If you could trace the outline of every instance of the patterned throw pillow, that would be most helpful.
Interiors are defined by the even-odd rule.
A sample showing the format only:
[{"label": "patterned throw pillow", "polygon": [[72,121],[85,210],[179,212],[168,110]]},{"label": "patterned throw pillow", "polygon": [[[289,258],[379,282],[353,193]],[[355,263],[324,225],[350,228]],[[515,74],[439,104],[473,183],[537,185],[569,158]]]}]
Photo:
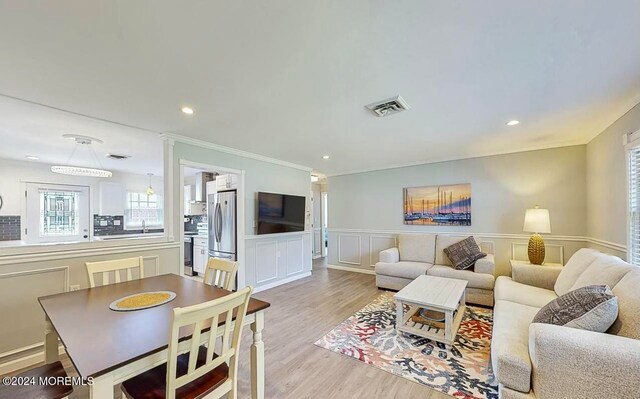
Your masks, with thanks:
[{"label": "patterned throw pillow", "polygon": [[477,260],[487,256],[485,253],[481,252],[474,238],[471,236],[444,249],[444,252],[449,259],[456,270],[462,270],[470,268],[474,265]]},{"label": "patterned throw pillow", "polygon": [[555,299],[543,307],[536,315],[533,320],[533,323],[542,323],[551,324],[598,332],[606,332],[615,321],[618,315],[618,305],[617,298],[608,286],[604,285],[591,285],[571,291]]}]

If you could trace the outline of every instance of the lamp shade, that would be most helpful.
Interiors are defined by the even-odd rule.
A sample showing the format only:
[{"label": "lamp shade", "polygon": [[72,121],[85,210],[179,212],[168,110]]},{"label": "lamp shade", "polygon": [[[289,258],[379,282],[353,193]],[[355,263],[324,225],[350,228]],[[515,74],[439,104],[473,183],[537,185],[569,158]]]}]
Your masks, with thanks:
[{"label": "lamp shade", "polygon": [[537,233],[551,233],[549,212],[548,209],[535,208],[531,209],[527,209],[525,215],[524,226],[523,230],[526,232]]}]

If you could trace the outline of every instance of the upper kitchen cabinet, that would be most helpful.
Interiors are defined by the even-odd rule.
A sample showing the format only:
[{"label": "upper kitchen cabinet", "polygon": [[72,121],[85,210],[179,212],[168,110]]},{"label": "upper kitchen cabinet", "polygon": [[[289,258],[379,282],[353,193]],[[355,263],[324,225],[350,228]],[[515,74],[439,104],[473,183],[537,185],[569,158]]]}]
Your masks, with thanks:
[{"label": "upper kitchen cabinet", "polygon": [[109,182],[101,181],[99,184],[99,215],[124,215],[125,213],[127,197],[127,191],[125,185],[120,182]]},{"label": "upper kitchen cabinet", "polygon": [[217,191],[221,191],[228,190],[237,189],[237,175],[230,174],[228,175],[220,175],[216,177],[216,185]]}]

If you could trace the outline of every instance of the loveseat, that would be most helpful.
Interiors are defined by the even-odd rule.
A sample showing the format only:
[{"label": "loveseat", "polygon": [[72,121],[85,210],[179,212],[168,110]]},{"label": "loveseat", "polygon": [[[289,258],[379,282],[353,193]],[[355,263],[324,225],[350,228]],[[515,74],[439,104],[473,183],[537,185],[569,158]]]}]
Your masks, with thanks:
[{"label": "loveseat", "polygon": [[[432,234],[399,234],[398,239],[398,247],[384,250],[379,253],[379,262],[375,264],[376,283],[379,288],[395,290],[399,290],[421,275],[428,275],[465,280],[468,282],[466,293],[466,302],[488,306],[493,305],[494,274],[495,268],[494,257],[490,254],[476,262],[472,270],[456,270],[444,252],[445,248],[466,238]],[[479,246],[480,244],[478,238],[474,237]]]},{"label": "loveseat", "polygon": [[[499,383],[500,399],[526,399],[640,398],[640,267],[631,265],[614,256],[608,255],[592,249],[580,249],[570,259],[564,267],[514,265],[511,277],[501,276],[496,279],[493,334],[491,348],[492,368]],[[596,284],[609,286],[617,297],[619,308],[618,318],[606,334],[550,324],[532,323],[533,318],[543,306],[559,296],[578,288]]]}]

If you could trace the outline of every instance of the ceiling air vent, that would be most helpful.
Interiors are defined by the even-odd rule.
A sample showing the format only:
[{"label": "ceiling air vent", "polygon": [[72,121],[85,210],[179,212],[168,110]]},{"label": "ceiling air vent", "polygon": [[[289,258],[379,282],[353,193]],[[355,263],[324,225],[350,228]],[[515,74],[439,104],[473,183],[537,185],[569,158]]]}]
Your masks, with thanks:
[{"label": "ceiling air vent", "polygon": [[106,159],[107,158],[115,160],[124,160],[129,158],[132,157],[128,155],[116,154],[112,154],[110,153],[106,155]]},{"label": "ceiling air vent", "polygon": [[401,112],[410,108],[404,99],[400,96],[396,96],[396,97],[381,101],[370,104],[365,107],[370,110],[378,116],[382,117],[390,115]]}]

